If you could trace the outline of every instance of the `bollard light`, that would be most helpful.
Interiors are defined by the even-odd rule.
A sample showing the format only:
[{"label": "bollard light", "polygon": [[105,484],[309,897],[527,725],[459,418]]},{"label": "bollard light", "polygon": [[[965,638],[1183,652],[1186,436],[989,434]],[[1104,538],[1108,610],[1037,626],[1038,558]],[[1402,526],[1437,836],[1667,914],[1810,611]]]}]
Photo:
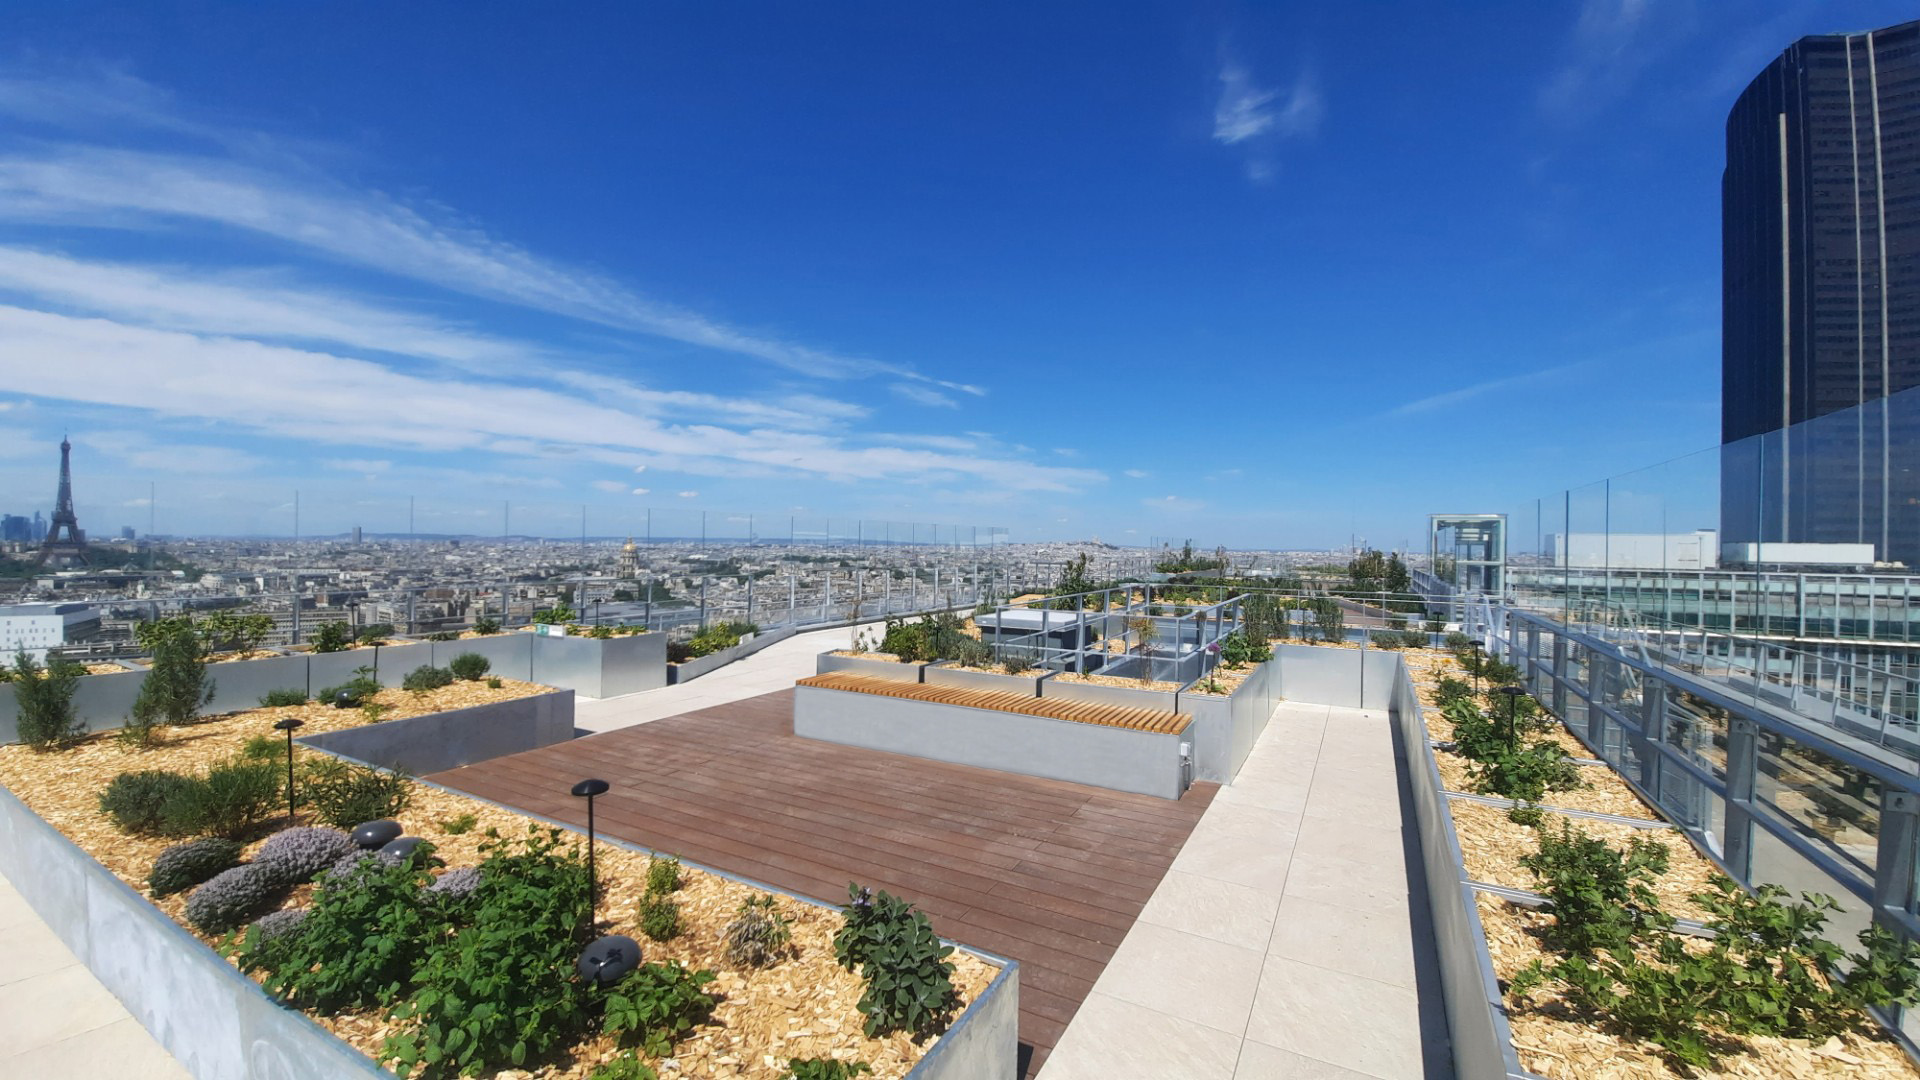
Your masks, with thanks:
[{"label": "bollard light", "polygon": [[578,782],[570,789],[572,796],[585,798],[587,802],[587,825],[589,844],[590,901],[594,906],[593,911],[594,921],[597,921],[598,880],[595,865],[595,835],[594,798],[608,791],[611,786],[603,779],[588,778]]},{"label": "bollard light", "polygon": [[294,762],[293,740],[295,730],[303,726],[303,722],[297,718],[289,716],[276,721],[273,729],[285,732],[287,743],[287,793],[290,824],[295,819]]},{"label": "bollard light", "polygon": [[1484,640],[1474,639],[1471,643],[1473,647],[1473,657],[1474,691],[1477,698],[1481,691],[1480,676],[1484,664],[1482,651],[1485,646]]},{"label": "bollard light", "polygon": [[1508,742],[1510,750],[1517,750],[1517,700],[1526,692],[1521,686],[1503,686],[1494,691],[1507,697],[1508,703]]}]

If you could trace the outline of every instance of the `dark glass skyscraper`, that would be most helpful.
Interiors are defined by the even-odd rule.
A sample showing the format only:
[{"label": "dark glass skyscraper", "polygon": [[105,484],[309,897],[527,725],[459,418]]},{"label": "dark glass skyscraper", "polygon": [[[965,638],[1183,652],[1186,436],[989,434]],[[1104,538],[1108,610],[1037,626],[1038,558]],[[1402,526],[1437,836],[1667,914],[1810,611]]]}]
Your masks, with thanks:
[{"label": "dark glass skyscraper", "polygon": [[1873,544],[1878,558],[1920,566],[1920,390],[1890,402],[1888,397],[1920,386],[1920,21],[1874,32],[1801,38],[1763,71],[1743,92],[1729,115],[1723,191],[1723,332],[1722,539]]}]

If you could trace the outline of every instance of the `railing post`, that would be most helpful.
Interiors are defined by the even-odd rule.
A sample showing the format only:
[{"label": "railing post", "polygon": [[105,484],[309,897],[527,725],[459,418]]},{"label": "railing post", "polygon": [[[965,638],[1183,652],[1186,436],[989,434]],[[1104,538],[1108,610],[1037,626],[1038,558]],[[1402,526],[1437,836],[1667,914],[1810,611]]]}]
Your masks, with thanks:
[{"label": "railing post", "polygon": [[1751,881],[1751,853],[1753,833],[1752,807],[1758,756],[1758,728],[1751,719],[1735,717],[1729,720],[1727,759],[1726,804],[1722,849],[1726,863],[1740,881]]},{"label": "railing post", "polygon": [[1915,898],[1914,893],[1916,844],[1920,844],[1920,796],[1913,792],[1883,789],[1873,890],[1876,921],[1887,910],[1908,911]]}]

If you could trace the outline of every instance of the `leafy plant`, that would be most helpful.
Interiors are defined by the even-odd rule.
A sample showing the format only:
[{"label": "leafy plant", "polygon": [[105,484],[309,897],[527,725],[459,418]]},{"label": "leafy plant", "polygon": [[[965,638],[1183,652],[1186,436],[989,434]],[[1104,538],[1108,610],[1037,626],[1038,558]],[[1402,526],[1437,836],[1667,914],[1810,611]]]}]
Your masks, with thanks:
[{"label": "leafy plant", "polygon": [[211,835],[235,837],[245,834],[270,816],[284,796],[282,773],[274,763],[235,759],[212,766],[206,776],[169,794],[161,809],[161,829],[167,836]]},{"label": "leafy plant", "polygon": [[470,831],[477,822],[477,815],[472,812],[464,812],[453,817],[439,821],[437,825],[442,833],[448,835],[462,835]]},{"label": "leafy plant", "polygon": [[357,636],[357,642],[362,645],[374,645],[385,644],[387,639],[393,636],[396,628],[390,623],[376,623],[363,628]]},{"label": "leafy plant", "polygon": [[162,769],[122,773],[112,779],[98,797],[99,808],[124,832],[139,835],[164,835],[164,809],[168,801],[180,792],[195,785],[195,778]]},{"label": "leafy plant", "polygon": [[76,743],[84,732],[84,725],[75,715],[71,702],[85,670],[83,666],[55,658],[43,667],[24,648],[17,651],[11,676],[17,712],[17,734],[20,741],[38,751],[63,749]]},{"label": "leafy plant", "polygon": [[349,629],[344,622],[336,620],[322,623],[317,631],[313,640],[313,651],[317,653],[332,653],[346,651],[352,643]]},{"label": "leafy plant", "polygon": [[710,1013],[715,999],[701,989],[716,978],[711,970],[689,971],[676,960],[665,963],[644,964],[627,975],[605,993],[601,1029],[624,1045],[637,1046],[650,1056],[667,1056],[675,1042]]},{"label": "leafy plant", "polygon": [[1458,702],[1471,703],[1473,696],[1472,686],[1467,681],[1449,676],[1444,676],[1439,679],[1435,689],[1436,702],[1444,708]]},{"label": "leafy plant", "polygon": [[204,616],[195,628],[203,643],[206,652],[232,650],[248,656],[257,651],[274,628],[273,616],[263,613],[243,613],[221,610]]},{"label": "leafy plant", "polygon": [[498,620],[485,616],[481,616],[475,620],[472,629],[477,635],[488,636],[501,633],[501,625]]},{"label": "leafy plant", "polygon": [[210,702],[214,694],[214,683],[206,674],[205,650],[200,639],[193,631],[190,623],[168,620],[148,625],[165,629],[152,638],[152,661],[132,707],[131,714],[135,723],[150,728],[156,724],[178,726],[190,723],[198,717],[200,708]]},{"label": "leafy plant", "polygon": [[504,686],[501,678],[496,676],[491,676],[486,679],[486,684],[489,689],[500,689]]},{"label": "leafy plant", "polygon": [[353,678],[342,684],[319,691],[318,700],[327,704],[345,707],[360,707],[379,694],[382,688],[372,674],[373,670],[370,666],[363,665],[355,669]]},{"label": "leafy plant", "polygon": [[328,874],[322,878],[299,934],[290,940],[268,937],[256,925],[242,940],[238,956],[243,970],[265,972],[263,987],[275,997],[328,1015],[349,1008],[389,1004],[401,997],[429,946],[445,933],[445,924],[430,906],[421,903],[420,891],[431,879],[414,861],[368,859],[350,875]]},{"label": "leafy plant", "polygon": [[646,892],[652,894],[666,894],[678,890],[682,885],[681,864],[676,857],[653,854],[649,860],[646,883]]},{"label": "leafy plant", "polygon": [[559,829],[531,829],[518,847],[490,830],[473,902],[472,923],[433,943],[413,979],[414,992],[390,1014],[405,1026],[386,1040],[381,1054],[405,1077],[417,1068],[434,1077],[470,1074],[507,1065],[520,1066],[570,1042],[590,1020],[587,998],[573,978],[574,961],[591,932],[591,887],[585,862],[574,847],[561,848]]},{"label": "leafy plant", "polygon": [[149,875],[149,892],[156,898],[168,896],[199,884],[239,863],[241,847],[237,842],[223,838],[203,838],[167,847],[156,859]]},{"label": "leafy plant", "polygon": [[454,657],[448,664],[448,668],[457,679],[468,681],[477,681],[490,670],[490,660],[484,655],[473,652],[464,652]]},{"label": "leafy plant", "polygon": [[726,954],[729,961],[739,967],[754,968],[765,966],[777,958],[791,940],[791,933],[787,920],[781,915],[771,893],[748,897],[741,905],[737,916],[724,930]]},{"label": "leafy plant", "polygon": [[924,621],[908,622],[897,617],[888,617],[885,622],[879,651],[892,654],[904,662],[923,662],[932,658],[930,629]]},{"label": "leafy plant", "polygon": [[451,685],[455,680],[455,674],[447,668],[423,665],[406,674],[403,680],[403,690],[423,692]]},{"label": "leafy plant", "polygon": [[446,630],[432,632],[426,635],[426,640],[434,642],[446,642],[458,640],[460,634],[456,631]]},{"label": "leafy plant", "polygon": [[576,614],[564,600],[556,600],[552,607],[535,611],[532,618],[535,623],[552,624],[565,624],[570,623],[576,618]]},{"label": "leafy plant", "polygon": [[1669,865],[1668,849],[1661,843],[1634,836],[1625,850],[1615,849],[1596,837],[1577,830],[1563,818],[1559,830],[1540,829],[1537,850],[1520,858],[1519,862],[1531,872],[1551,904],[1555,922],[1542,935],[1550,947],[1569,954],[1586,955],[1603,948],[1628,947],[1637,935],[1670,927],[1673,921],[1662,912],[1653,884]]},{"label": "leafy plant", "polygon": [[863,1061],[845,1061],[823,1058],[813,1058],[807,1059],[793,1058],[788,1060],[788,1074],[786,1080],[853,1080],[858,1076],[871,1074],[872,1068]]},{"label": "leafy plant", "polygon": [[1545,822],[1545,812],[1538,804],[1527,802],[1518,802],[1508,809],[1507,817],[1513,823],[1528,827],[1539,827]]},{"label": "leafy plant", "polygon": [[209,934],[225,933],[246,923],[275,904],[282,891],[281,883],[271,869],[250,863],[233,867],[217,874],[200,885],[190,894],[185,906],[186,917],[193,926]]},{"label": "leafy plant", "polygon": [[320,820],[337,828],[352,829],[362,823],[396,817],[405,809],[411,799],[412,787],[409,777],[402,771],[389,772],[332,758],[310,760],[305,764],[300,789]]},{"label": "leafy plant", "polygon": [[1272,651],[1263,638],[1256,642],[1241,630],[1235,630],[1220,641],[1220,659],[1228,668],[1241,668],[1252,664],[1263,663],[1272,658]]},{"label": "leafy plant", "polygon": [[1016,648],[1002,649],[1000,661],[1003,672],[1009,675],[1024,675],[1035,670],[1034,658],[1028,650]]},{"label": "leafy plant", "polygon": [[680,932],[679,915],[679,905],[662,894],[650,892],[643,897],[639,909],[641,927],[644,934],[654,941],[665,941],[674,938]]},{"label": "leafy plant", "polygon": [[857,1007],[866,1017],[864,1032],[870,1037],[904,1030],[917,1038],[941,1030],[958,999],[951,978],[955,966],[945,958],[954,950],[940,942],[925,914],[883,890],[878,893],[849,884],[849,903],[842,908],[845,921],[834,937],[835,959],[847,970],[859,970],[867,985]]},{"label": "leafy plant", "polygon": [[270,691],[259,699],[261,707],[284,707],[305,705],[309,700],[305,691],[298,688],[285,688]]},{"label": "leafy plant", "polygon": [[1513,751],[1503,741],[1492,756],[1472,765],[1477,790],[1520,801],[1538,802],[1550,791],[1572,790],[1586,786],[1580,774],[1580,768],[1557,743],[1540,741]]}]

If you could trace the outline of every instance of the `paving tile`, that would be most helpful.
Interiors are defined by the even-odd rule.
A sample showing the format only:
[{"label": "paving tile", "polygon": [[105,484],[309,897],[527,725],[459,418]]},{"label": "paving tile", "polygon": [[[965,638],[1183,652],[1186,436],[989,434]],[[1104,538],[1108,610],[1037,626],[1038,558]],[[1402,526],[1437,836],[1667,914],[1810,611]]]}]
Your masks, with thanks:
[{"label": "paving tile", "polygon": [[3,878],[0,878],[0,930],[6,930],[23,924],[40,922],[37,915],[15,888]]},{"label": "paving tile", "polygon": [[1242,948],[1149,923],[1136,923],[1095,984],[1096,991],[1196,1024],[1202,1024],[1237,1037],[1244,1031],[1266,958],[1260,950]]},{"label": "paving tile", "polygon": [[1253,888],[1169,870],[1139,916],[1139,921],[1178,930],[1238,947],[1265,951],[1271,940],[1278,899],[1271,894]]},{"label": "paving tile", "polygon": [[36,918],[33,922],[20,924],[7,929],[5,936],[6,964],[0,967],[0,986],[10,985],[79,964],[78,960],[59,938]]},{"label": "paving tile", "polygon": [[1241,805],[1285,812],[1297,816],[1305,811],[1311,787],[1311,772],[1303,773],[1299,778],[1282,780],[1249,777],[1246,769],[1231,785],[1222,787],[1215,800],[1215,805]]},{"label": "paving tile", "polygon": [[0,1046],[16,1054],[48,1045],[129,1017],[124,1008],[82,965],[75,965],[0,987]]},{"label": "paving tile", "polygon": [[1418,1080],[1424,1075],[1417,998],[1411,989],[1278,957],[1268,958],[1246,1032],[1247,1039],[1386,1080]]},{"label": "paving tile", "polygon": [[[1210,829],[1203,823],[1187,841],[1171,865],[1173,870],[1247,886],[1277,895],[1285,889],[1293,853],[1293,830],[1283,826],[1257,831]],[[1290,819],[1277,810],[1269,812]]]},{"label": "paving tile", "polygon": [[1234,1076],[1236,1080],[1377,1080],[1371,1075],[1274,1047],[1248,1039],[1243,1045]]},{"label": "paving tile", "polygon": [[1318,901],[1329,905],[1358,907],[1370,911],[1392,913],[1407,911],[1409,891],[1404,861],[1397,855],[1372,860],[1343,858],[1311,852],[1293,859],[1284,886],[1285,895]]},{"label": "paving tile", "polygon": [[1337,781],[1323,786],[1316,772],[1316,781],[1303,812],[1304,816],[1346,821],[1383,828],[1397,828],[1404,818],[1397,791],[1358,791],[1342,787]]},{"label": "paving tile", "polygon": [[1411,922],[1406,912],[1379,912],[1307,899],[1297,895],[1285,897],[1279,905],[1268,946],[1268,954],[1414,989],[1416,980]]},{"label": "paving tile", "polygon": [[103,1076],[119,1080],[190,1080],[190,1073],[168,1053],[130,1015],[73,1037],[0,1059],[0,1075],[47,1080],[97,1080]]},{"label": "paving tile", "polygon": [[1119,1080],[1123,1078],[1178,1078],[1182,1080],[1231,1080],[1242,1044],[1240,1037],[1112,997],[1097,990],[1088,996],[1038,1075],[1040,1080]]}]

